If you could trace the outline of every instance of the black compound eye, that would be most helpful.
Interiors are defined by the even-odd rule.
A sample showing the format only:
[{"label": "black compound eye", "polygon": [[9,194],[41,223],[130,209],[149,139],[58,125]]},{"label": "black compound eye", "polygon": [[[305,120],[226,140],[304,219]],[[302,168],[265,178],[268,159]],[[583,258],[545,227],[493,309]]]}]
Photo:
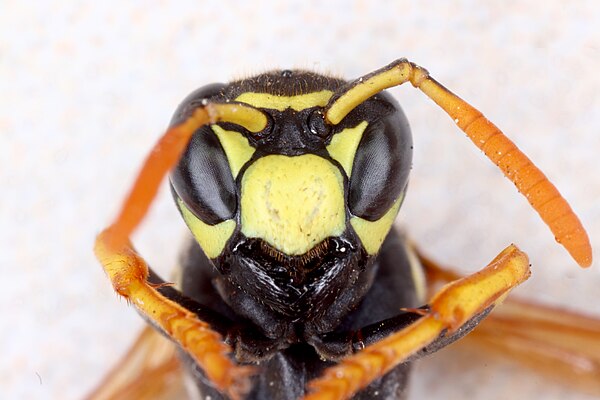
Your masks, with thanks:
[{"label": "black compound eye", "polygon": [[[210,126],[203,126],[193,135],[187,148],[171,174],[171,184],[175,193],[185,204],[188,209],[203,222],[212,225],[234,217],[237,207],[237,196],[235,182],[224,150],[218,138]],[[199,89],[190,94],[179,106],[172,119],[171,126],[180,123],[190,116],[198,106],[213,99],[218,99],[225,85],[221,84],[210,84]]]},{"label": "black compound eye", "polygon": [[310,132],[314,135],[323,139],[326,139],[330,134],[330,126],[325,123],[325,119],[322,110],[318,109],[310,113],[308,118],[307,125]]},{"label": "black compound eye", "polygon": [[412,161],[412,139],[408,122],[400,107],[394,99],[386,93],[381,93],[376,100],[370,100],[365,103],[365,107],[370,107],[370,116],[382,111],[381,104],[385,105],[387,109],[386,114],[370,122],[365,131],[355,156],[350,181],[348,203],[351,213],[356,216],[372,221],[378,220],[386,213],[406,188]]},{"label": "black compound eye", "polygon": [[182,157],[171,175],[171,184],[176,194],[196,216],[205,223],[212,225],[233,218],[237,206],[236,187],[228,161],[220,142],[210,127],[205,126],[195,133]]}]

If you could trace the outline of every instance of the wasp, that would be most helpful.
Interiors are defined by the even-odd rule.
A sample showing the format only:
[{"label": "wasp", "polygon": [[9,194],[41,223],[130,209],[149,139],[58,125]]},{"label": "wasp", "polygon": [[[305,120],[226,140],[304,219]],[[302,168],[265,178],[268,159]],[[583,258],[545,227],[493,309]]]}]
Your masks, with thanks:
[{"label": "wasp", "polygon": [[[149,325],[173,343],[180,361],[173,361],[174,350],[157,357],[160,338],[146,330],[123,367],[135,365],[133,357],[153,350],[160,363],[145,357],[145,380],[126,385],[117,370],[92,397],[170,398],[181,384],[168,383],[169,373],[184,367],[189,397],[209,399],[396,399],[405,396],[411,362],[446,346],[482,325],[480,336],[486,338],[507,327],[492,316],[487,330],[485,319],[530,273],[528,257],[513,244],[500,252],[484,269],[462,278],[438,267],[392,226],[407,191],[412,159],[412,137],[407,119],[397,101],[384,90],[407,82],[431,98],[516,186],[579,265],[590,266],[592,259],[591,245],[582,224],[552,183],[506,136],[481,113],[433,79],[426,70],[402,58],[381,69],[351,81],[300,70],[277,70],[227,84],[210,84],[191,93],[176,110],[168,130],[151,151],[116,220],[98,236],[94,250],[117,293],[133,304]],[[177,208],[193,237],[184,251],[174,283],[167,282],[154,273],[130,242],[130,236],[145,216],[163,178],[167,176]],[[504,316],[528,322],[532,338],[538,327],[557,323],[584,330],[589,321],[572,316],[570,321],[556,321],[560,313],[550,308],[534,307],[525,316],[526,304],[504,312]],[[428,299],[425,274],[433,281],[446,283]]]}]

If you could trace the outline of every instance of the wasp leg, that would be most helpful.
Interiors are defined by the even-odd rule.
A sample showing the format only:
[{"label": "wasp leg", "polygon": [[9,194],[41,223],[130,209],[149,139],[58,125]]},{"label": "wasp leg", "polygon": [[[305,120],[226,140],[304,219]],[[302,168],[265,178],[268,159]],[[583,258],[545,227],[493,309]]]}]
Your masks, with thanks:
[{"label": "wasp leg", "polygon": [[254,133],[267,127],[268,121],[263,112],[251,107],[232,103],[230,104],[207,104],[195,109],[191,116],[180,124],[168,130],[155,146],[145,162],[115,222],[97,237],[94,250],[104,269],[111,281],[116,292],[132,303],[152,324],[175,342],[195,359],[218,389],[226,393],[233,399],[238,399],[248,389],[250,369],[234,364],[229,357],[230,349],[223,341],[222,337],[196,315],[163,295],[147,280],[149,273],[147,264],[134,249],[129,238],[146,214],[162,180],[179,159],[191,137],[201,126],[220,121],[232,122],[243,126]]},{"label": "wasp leg", "polygon": [[[423,307],[412,312],[406,312],[395,317],[381,321],[351,332],[337,332],[325,334],[319,337],[320,341],[319,345],[321,348],[334,349],[339,349],[340,353],[358,352],[364,348],[386,338],[416,322],[425,315],[429,313],[429,307]],[[426,346],[405,360],[404,362],[414,361],[422,357],[433,353],[449,345],[467,335],[487,317],[494,307],[494,304],[474,316],[466,322],[458,329],[454,332],[442,331],[439,336]]]},{"label": "wasp leg", "polygon": [[[225,314],[221,313],[219,309],[214,309],[205,305],[188,296],[173,285],[166,282],[149,267],[149,274],[147,280],[159,293],[168,299],[176,303],[195,314],[199,319],[207,323],[215,331],[224,337],[235,327],[236,323]],[[152,319],[147,321],[152,324]],[[147,316],[141,314],[144,318]]]},{"label": "wasp leg", "polygon": [[[356,310],[351,313],[334,332],[309,336],[305,338],[318,353],[322,359],[338,361],[359,351],[363,348],[404,328],[422,317],[428,306],[415,309],[427,301],[424,274],[416,252],[403,234],[399,233],[392,229],[386,238],[374,263],[371,267],[376,270],[374,282],[367,295]],[[411,367],[411,361],[432,353],[448,345],[468,333],[488,313],[489,308],[471,319],[456,332],[449,334],[445,332],[427,346],[393,369],[384,376],[355,395],[352,399],[391,398],[405,398]],[[319,378],[326,365],[322,365],[309,379]],[[410,311],[398,313],[403,308]]]},{"label": "wasp leg", "polygon": [[220,389],[229,393],[232,398],[239,398],[241,393],[247,390],[247,378],[250,372],[248,368],[235,365],[228,356],[230,349],[223,341],[221,336],[211,328],[209,324],[201,320],[192,312],[161,294],[147,281],[148,269],[146,264],[130,245],[116,249],[106,246],[107,240],[106,236],[111,231],[100,234],[96,248],[96,253],[112,281],[116,292],[135,305],[139,312],[157,328],[177,343],[180,347],[193,356],[206,372],[208,376]]},{"label": "wasp leg", "polygon": [[333,332],[317,332],[307,331],[303,332],[305,341],[313,346],[323,359],[337,361],[355,352],[354,346],[361,346],[361,332],[364,327],[380,324],[384,321],[394,321],[385,324],[396,326],[398,330],[418,319],[420,315],[409,313],[398,313],[403,308],[417,308],[426,302],[425,293],[425,283],[422,268],[403,234],[392,229],[385,239],[378,254],[370,268],[374,274],[373,281],[367,293],[358,306],[349,313],[340,323]]},{"label": "wasp leg", "polygon": [[[578,390],[600,396],[600,317],[587,315],[560,308],[511,297],[498,307],[462,343],[468,345],[476,345],[491,352],[514,360],[538,373],[547,376],[556,382],[561,382]],[[443,283],[456,279],[459,275],[450,269],[441,266],[417,250],[418,257],[421,261],[429,280],[433,283]]]},{"label": "wasp leg", "polygon": [[499,301],[512,289],[527,279],[530,274],[527,256],[512,244],[502,252],[484,269],[472,275],[446,285],[429,302],[429,310],[426,315],[404,329],[391,335],[384,339],[371,345],[354,355],[344,359],[338,364],[326,370],[322,377],[309,383],[310,394],[304,398],[313,400],[322,399],[347,399],[357,392],[433,342],[446,330],[451,334],[459,329],[471,319]]}]

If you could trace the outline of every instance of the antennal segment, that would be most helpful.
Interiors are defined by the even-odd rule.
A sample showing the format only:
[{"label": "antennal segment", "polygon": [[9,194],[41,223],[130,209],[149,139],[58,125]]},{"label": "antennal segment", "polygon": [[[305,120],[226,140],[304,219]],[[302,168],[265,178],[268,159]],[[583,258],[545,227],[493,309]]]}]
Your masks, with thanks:
[{"label": "antennal segment", "polygon": [[418,88],[443,109],[467,135],[504,174],[527,199],[553,233],[557,242],[562,244],[580,266],[587,267],[592,263],[592,252],[588,236],[580,221],[567,202],[539,168],[509,139],[491,122],[476,109],[429,76],[428,71],[405,59],[400,59],[383,68],[350,83],[331,99],[325,113],[325,120],[335,126],[349,113],[360,104],[385,89],[410,81],[413,86]]}]

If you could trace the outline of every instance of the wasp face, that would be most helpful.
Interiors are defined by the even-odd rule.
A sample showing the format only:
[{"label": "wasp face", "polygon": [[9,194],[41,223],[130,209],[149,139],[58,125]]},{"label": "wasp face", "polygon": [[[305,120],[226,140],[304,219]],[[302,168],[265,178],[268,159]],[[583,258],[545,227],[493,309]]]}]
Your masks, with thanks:
[{"label": "wasp face", "polygon": [[227,85],[215,84],[197,90],[184,101],[175,114],[172,124],[185,120],[203,100],[218,102],[237,101],[259,108],[271,119],[264,132],[252,134],[239,126],[227,123],[203,127],[196,132],[171,178],[174,196],[184,219],[200,245],[222,275],[218,283],[223,299],[241,315],[256,319],[256,308],[285,320],[321,320],[333,324],[361,299],[370,286],[375,271],[370,266],[398,211],[406,188],[412,155],[412,141],[407,121],[397,103],[385,93],[380,93],[358,106],[340,123],[334,126],[325,122],[323,110],[337,91],[344,88],[344,81],[308,72],[287,70],[268,73]]}]

